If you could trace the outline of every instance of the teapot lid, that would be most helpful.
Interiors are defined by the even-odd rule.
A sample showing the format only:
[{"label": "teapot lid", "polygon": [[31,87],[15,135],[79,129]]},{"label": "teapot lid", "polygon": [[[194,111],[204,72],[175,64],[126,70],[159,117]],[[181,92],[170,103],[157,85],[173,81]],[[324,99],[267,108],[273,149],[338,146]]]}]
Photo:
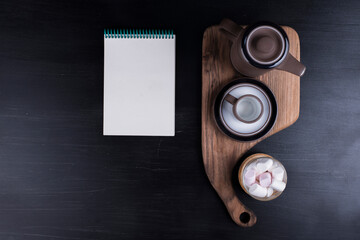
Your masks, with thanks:
[{"label": "teapot lid", "polygon": [[269,68],[273,68],[279,65],[285,58],[289,49],[289,43],[287,35],[283,29],[279,25],[269,22],[259,22],[255,24],[248,27],[245,31],[242,40],[242,49],[246,58],[250,63],[256,67],[268,69]]}]

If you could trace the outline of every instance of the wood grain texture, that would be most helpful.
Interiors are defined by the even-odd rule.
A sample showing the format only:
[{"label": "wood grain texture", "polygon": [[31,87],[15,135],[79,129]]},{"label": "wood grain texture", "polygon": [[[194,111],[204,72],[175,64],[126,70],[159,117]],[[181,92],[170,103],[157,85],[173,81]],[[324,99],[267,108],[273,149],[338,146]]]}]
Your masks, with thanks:
[{"label": "wood grain texture", "polygon": [[[241,203],[236,195],[232,185],[231,178],[234,167],[241,157],[245,153],[256,144],[266,138],[280,131],[294,123],[297,119],[299,115],[300,99],[300,78],[292,74],[282,71],[274,70],[257,78],[269,87],[276,97],[278,106],[278,116],[274,126],[267,135],[255,141],[247,142],[240,142],[232,139],[224,134],[217,128],[213,115],[213,103],[217,93],[222,87],[236,78],[241,77],[234,69],[231,63],[229,55],[230,47],[230,42],[219,30],[218,26],[213,26],[206,29],[203,37],[202,58],[202,149],[204,166],[208,177],[211,183],[224,203],[231,217],[236,224],[246,227],[253,226],[256,222],[256,214]],[[290,53],[300,61],[300,44],[298,35],[295,30],[289,27],[283,27],[288,35],[290,43]],[[240,219],[240,215],[244,212],[250,213],[250,219],[247,223],[243,223]]]}]

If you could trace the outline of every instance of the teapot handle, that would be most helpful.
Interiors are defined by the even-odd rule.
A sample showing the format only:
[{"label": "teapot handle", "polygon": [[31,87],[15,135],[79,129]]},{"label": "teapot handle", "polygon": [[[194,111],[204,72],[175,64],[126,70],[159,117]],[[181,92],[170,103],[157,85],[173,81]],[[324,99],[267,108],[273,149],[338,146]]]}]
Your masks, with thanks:
[{"label": "teapot handle", "polygon": [[243,28],[231,20],[229,19],[224,19],[220,22],[219,26],[220,28],[233,43],[239,34],[243,29]]},{"label": "teapot handle", "polygon": [[275,68],[289,72],[301,77],[305,72],[306,68],[305,66],[289,53],[288,53],[286,57],[282,63],[277,67]]}]

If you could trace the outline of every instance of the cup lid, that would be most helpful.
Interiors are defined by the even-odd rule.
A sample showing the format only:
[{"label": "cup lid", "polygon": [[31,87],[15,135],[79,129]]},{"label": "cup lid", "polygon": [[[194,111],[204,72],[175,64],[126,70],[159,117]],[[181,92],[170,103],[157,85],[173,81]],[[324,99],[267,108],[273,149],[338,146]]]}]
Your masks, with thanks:
[{"label": "cup lid", "polygon": [[287,35],[283,29],[279,25],[269,22],[260,22],[246,28],[242,40],[242,50],[246,58],[250,63],[256,67],[268,69],[269,68],[273,68],[279,65],[285,58],[288,52],[289,48],[289,43]]},{"label": "cup lid", "polygon": [[265,26],[259,26],[254,29],[249,33],[246,45],[246,48],[249,55],[254,61],[260,64],[267,65],[272,64],[279,60],[283,54],[285,49],[285,43],[284,39],[279,31],[275,28],[271,26],[263,25]]}]

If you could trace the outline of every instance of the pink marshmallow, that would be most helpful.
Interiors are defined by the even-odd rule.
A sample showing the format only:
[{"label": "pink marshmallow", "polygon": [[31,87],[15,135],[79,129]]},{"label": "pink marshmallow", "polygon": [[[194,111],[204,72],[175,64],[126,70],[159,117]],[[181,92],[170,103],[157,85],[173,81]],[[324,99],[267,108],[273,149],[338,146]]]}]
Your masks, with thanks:
[{"label": "pink marshmallow", "polygon": [[264,172],[266,173],[262,173],[259,177],[259,180],[260,186],[268,188],[266,187],[270,186],[271,182],[271,178],[272,178],[271,174],[268,172]]},{"label": "pink marshmallow", "polygon": [[247,169],[245,173],[244,178],[245,185],[250,186],[254,183],[255,183],[256,175],[256,173],[254,169]]}]

